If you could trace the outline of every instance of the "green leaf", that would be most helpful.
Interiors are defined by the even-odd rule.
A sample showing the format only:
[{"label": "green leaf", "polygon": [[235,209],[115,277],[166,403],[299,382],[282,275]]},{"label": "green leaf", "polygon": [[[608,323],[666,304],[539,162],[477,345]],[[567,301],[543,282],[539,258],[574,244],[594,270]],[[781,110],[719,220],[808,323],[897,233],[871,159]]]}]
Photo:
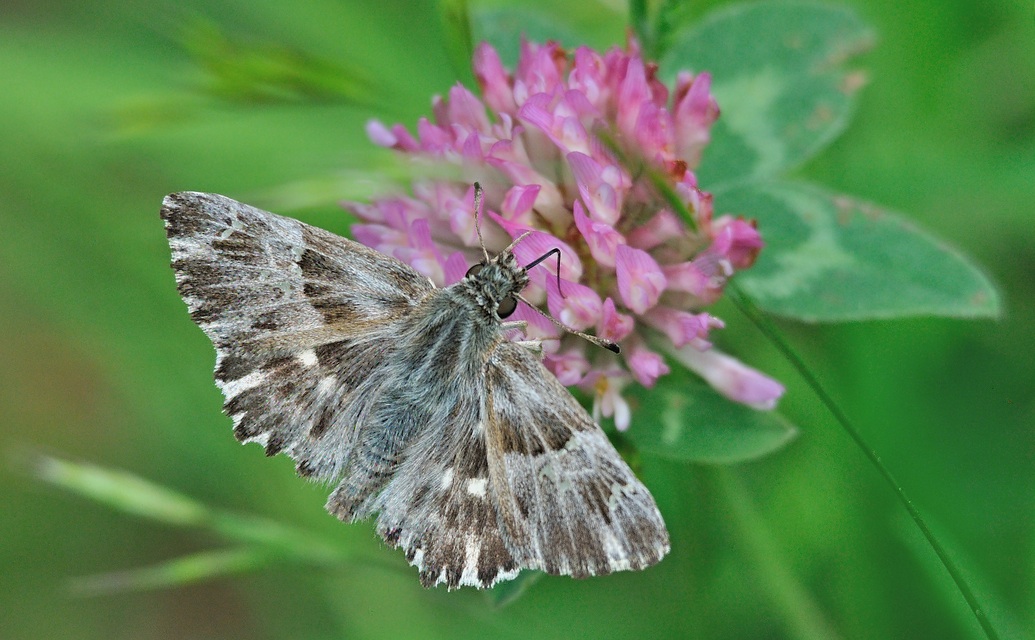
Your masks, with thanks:
[{"label": "green leaf", "polygon": [[522,38],[537,42],[544,43],[551,40],[570,47],[583,44],[567,24],[553,16],[526,9],[515,8],[472,10],[472,26],[476,42],[487,41],[496,49],[504,65],[510,67],[515,66],[519,56]]},{"label": "green leaf", "polygon": [[767,312],[806,321],[853,321],[925,315],[971,318],[996,316],[1000,313],[999,294],[988,278],[965,255],[895,215],[870,204],[804,184],[770,183],[737,187],[715,195],[720,209],[755,218],[766,245],[754,266],[736,277],[742,287]]},{"label": "green leaf", "polygon": [[845,62],[870,47],[875,36],[849,9],[806,3],[770,2],[735,6],[713,13],[698,24],[676,34],[660,64],[664,79],[671,81],[680,70],[712,73],[712,89],[722,113],[712,131],[712,139],[698,173],[702,184],[712,187],[738,180],[771,176],[802,163],[832,141],[845,127],[851,115],[856,90],[863,84],[864,75],[843,69]]},{"label": "green leaf", "polygon": [[771,411],[759,411],[733,402],[722,396],[681,366],[674,366],[670,374],[662,377],[652,389],[637,387],[628,394],[634,404],[633,423],[626,435],[642,452],[677,460],[713,464],[727,464],[758,458],[781,448],[797,434],[796,428],[778,414]]}]

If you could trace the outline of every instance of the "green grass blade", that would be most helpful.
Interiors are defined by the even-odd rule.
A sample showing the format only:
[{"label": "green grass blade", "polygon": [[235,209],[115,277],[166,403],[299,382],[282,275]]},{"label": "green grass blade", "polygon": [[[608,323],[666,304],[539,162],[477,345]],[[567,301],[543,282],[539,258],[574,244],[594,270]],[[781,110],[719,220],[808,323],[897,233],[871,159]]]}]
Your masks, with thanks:
[{"label": "green grass blade", "polygon": [[213,514],[206,506],[188,497],[152,483],[132,474],[84,463],[76,463],[47,456],[39,456],[33,465],[35,473],[42,480],[127,513],[179,526],[200,526],[208,523]]},{"label": "green grass blade", "polygon": [[729,298],[760,330],[792,365],[858,447],[874,466],[889,485],[949,574],[988,638],[992,640],[999,640],[999,636],[962,572],[927,525],[919,511],[877,453],[865,440],[844,412],[828,393],[808,367],[775,326],[759,309],[750,298],[737,287],[735,281],[727,284],[726,293]]},{"label": "green grass blade", "polygon": [[134,592],[183,586],[231,574],[258,569],[270,562],[273,558],[266,550],[254,547],[207,551],[184,556],[153,566],[76,578],[70,581],[70,589],[76,595],[97,596],[123,592]]},{"label": "green grass blade", "polygon": [[230,540],[263,547],[276,554],[322,565],[333,565],[354,559],[349,549],[315,537],[303,531],[263,518],[212,509],[192,499],[128,473],[83,463],[75,463],[50,457],[40,457],[35,466],[38,478],[127,513],[179,526],[202,527],[209,529]]}]

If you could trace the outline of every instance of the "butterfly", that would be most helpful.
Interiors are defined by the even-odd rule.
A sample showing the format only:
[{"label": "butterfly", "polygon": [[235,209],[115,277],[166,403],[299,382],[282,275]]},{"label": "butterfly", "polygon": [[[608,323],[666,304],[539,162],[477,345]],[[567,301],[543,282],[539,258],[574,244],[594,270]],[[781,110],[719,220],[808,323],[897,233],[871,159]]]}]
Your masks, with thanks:
[{"label": "butterfly", "polygon": [[[286,452],[301,476],[334,484],[325,508],[344,522],[376,517],[376,530],[388,545],[401,548],[425,585],[490,587],[527,569],[579,578],[645,568],[658,562],[669,550],[668,533],[653,498],[613,447],[602,430],[541,361],[536,345],[508,340],[505,334],[523,324],[506,322],[528,281],[527,268],[518,265],[511,247],[480,262],[461,281],[442,289],[403,262],[321,229],[213,194],[186,192],[166,196],[162,209],[178,289],[193,319],[214,343],[217,355],[214,376],[239,441],[260,443],[268,456]],[[617,351],[616,346],[596,338],[597,343]]]}]

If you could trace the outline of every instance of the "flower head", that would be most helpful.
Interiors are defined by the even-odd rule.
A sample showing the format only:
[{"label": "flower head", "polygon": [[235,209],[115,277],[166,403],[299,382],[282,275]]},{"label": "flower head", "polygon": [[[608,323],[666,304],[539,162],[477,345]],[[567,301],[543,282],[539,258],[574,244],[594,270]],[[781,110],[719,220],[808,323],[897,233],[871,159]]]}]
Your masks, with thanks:
[{"label": "flower head", "polygon": [[[527,336],[544,341],[544,363],[565,385],[577,385],[595,394],[594,415],[613,418],[620,429],[628,427],[631,412],[620,391],[633,381],[649,387],[669,370],[664,357],[650,347],[664,341],[674,355],[689,349],[708,356],[678,358],[730,398],[756,406],[772,406],[784,390],[778,383],[714,350],[708,332],[724,325],[702,308],[716,301],[734,270],[750,267],[763,244],[753,223],[730,216],[713,217],[711,195],[699,189],[694,173],[718,113],[707,73],[680,73],[671,91],[658,79],[656,66],[643,60],[636,43],[601,54],[583,46],[569,54],[555,43],[539,44],[525,41],[515,71],[506,70],[493,47],[483,43],[475,49],[474,70],[483,99],[459,85],[433,103],[434,121],[420,119],[414,136],[401,126],[370,122],[367,133],[375,143],[405,153],[461,166],[467,182],[417,181],[411,197],[387,197],[368,205],[350,203],[348,207],[364,222],[353,227],[356,239],[408,263],[442,287],[456,282],[480,256],[471,185],[477,179],[485,188],[485,217],[480,221],[487,248],[496,252],[527,231],[534,232],[514,248],[519,264],[526,264],[556,247],[561,261],[548,260],[531,270],[525,297],[574,330],[589,330],[624,347],[618,356],[568,335],[530,309],[520,307],[513,318],[528,321]],[[673,212],[649,179],[650,174],[664,176],[693,217],[692,225]],[[635,168],[622,158],[635,158]]]}]

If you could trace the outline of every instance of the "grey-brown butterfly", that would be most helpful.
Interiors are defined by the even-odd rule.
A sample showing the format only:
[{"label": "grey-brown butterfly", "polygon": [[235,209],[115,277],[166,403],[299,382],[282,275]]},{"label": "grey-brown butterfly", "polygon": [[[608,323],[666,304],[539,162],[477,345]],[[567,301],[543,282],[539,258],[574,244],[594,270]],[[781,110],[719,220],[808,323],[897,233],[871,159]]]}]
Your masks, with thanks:
[{"label": "grey-brown butterfly", "polygon": [[404,263],[326,231],[213,194],[186,192],[166,196],[162,207],[178,288],[194,320],[214,342],[217,354],[215,376],[238,440],[263,444],[267,456],[283,452],[294,458],[300,476],[335,483],[326,510],[347,523],[376,515],[376,530],[389,545],[402,547],[424,585],[489,587],[528,568],[578,578],[651,566],[669,551],[668,534],[652,496],[621,458],[598,425],[542,363],[536,345],[506,340],[507,331],[522,324],[505,322],[528,282],[527,269],[518,266],[511,247],[475,266],[457,283],[442,289]]}]

